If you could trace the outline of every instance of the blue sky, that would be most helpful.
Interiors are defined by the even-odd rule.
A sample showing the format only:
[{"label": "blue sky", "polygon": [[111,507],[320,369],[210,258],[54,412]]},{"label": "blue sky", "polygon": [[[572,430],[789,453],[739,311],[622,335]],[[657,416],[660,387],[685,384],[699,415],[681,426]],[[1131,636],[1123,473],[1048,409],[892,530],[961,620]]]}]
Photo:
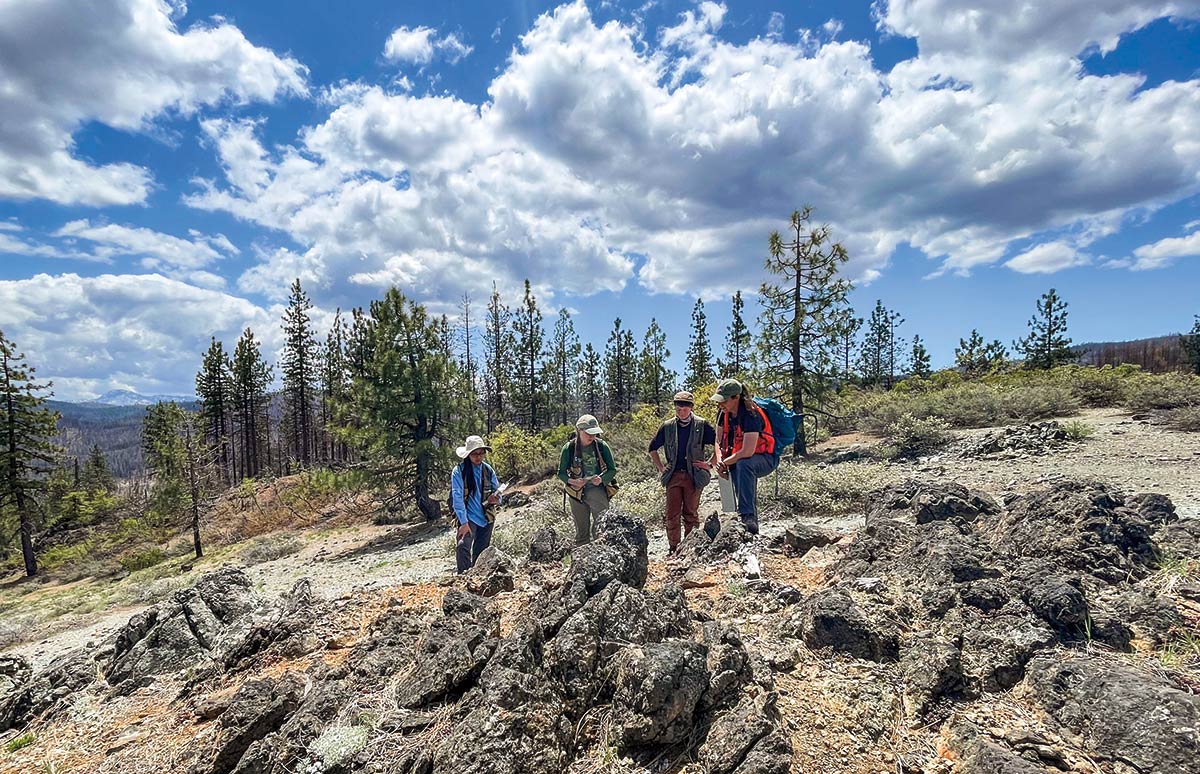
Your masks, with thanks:
[{"label": "blue sky", "polygon": [[248,325],[273,349],[288,283],[299,275],[326,325],[335,308],[365,305],[393,284],[438,312],[452,313],[464,292],[481,308],[494,280],[513,306],[528,276],[544,309],[571,308],[581,335],[601,348],[616,316],[639,333],[657,317],[680,368],[695,297],[706,300],[714,349],[720,353],[732,292],[740,287],[753,309],[769,232],[807,202],[851,252],[852,302],[864,317],[878,298],[907,318],[902,333],[925,339],[937,365],[950,364],[956,342],[973,328],[1008,343],[1022,334],[1039,295],[1054,286],[1068,302],[1075,341],[1157,336],[1190,327],[1200,284],[1200,1],[1105,0],[1011,3],[908,0],[885,2],[638,2],[246,3],[143,0],[9,0],[0,10],[0,328],[21,346],[63,399],[84,399],[117,387],[152,393],[188,393],[210,335],[232,343]]}]

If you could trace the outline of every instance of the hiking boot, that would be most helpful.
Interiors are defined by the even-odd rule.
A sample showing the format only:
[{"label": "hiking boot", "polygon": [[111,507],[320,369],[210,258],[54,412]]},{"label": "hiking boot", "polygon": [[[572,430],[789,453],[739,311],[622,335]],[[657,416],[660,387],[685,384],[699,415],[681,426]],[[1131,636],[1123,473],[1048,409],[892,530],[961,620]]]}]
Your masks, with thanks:
[{"label": "hiking boot", "polygon": [[756,536],[759,534],[759,528],[757,518],[756,516],[743,516],[742,521],[746,531],[748,534]]}]

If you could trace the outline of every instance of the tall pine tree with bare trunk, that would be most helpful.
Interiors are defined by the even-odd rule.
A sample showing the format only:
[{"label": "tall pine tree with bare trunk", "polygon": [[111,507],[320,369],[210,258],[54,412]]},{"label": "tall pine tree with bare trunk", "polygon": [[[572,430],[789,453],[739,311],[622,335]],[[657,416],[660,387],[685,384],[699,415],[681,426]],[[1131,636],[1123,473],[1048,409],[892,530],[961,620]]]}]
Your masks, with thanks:
[{"label": "tall pine tree with bare trunk", "polygon": [[[832,240],[828,226],[810,227],[811,208],[793,212],[785,236],[773,231],[769,238],[769,255],[765,263],[767,270],[778,278],[778,282],[764,282],[760,289],[761,308],[759,346],[764,375],[768,383],[780,387],[790,398],[792,411],[801,416],[818,410],[813,400],[827,388],[834,365],[832,347],[838,311],[845,306],[850,283],[837,274],[848,258],[845,248]],[[793,449],[793,456],[807,455],[806,424],[801,421]]]},{"label": "tall pine tree with bare trunk", "polygon": [[200,413],[204,420],[203,437],[210,448],[215,450],[226,485],[233,485],[236,456],[232,449],[232,409],[234,401],[232,371],[232,363],[224,351],[223,344],[212,337],[210,347],[205,354],[195,381],[196,393],[200,401]]},{"label": "tall pine tree with bare trunk", "polygon": [[692,323],[688,349],[685,358],[685,389],[694,390],[712,381],[715,377],[711,344],[708,332],[703,300],[698,298],[692,312]]},{"label": "tall pine tree with bare trunk", "polygon": [[576,391],[576,375],[581,351],[580,340],[575,331],[572,319],[567,308],[561,308],[558,313],[549,344],[550,356],[547,371],[547,382],[550,386],[549,397],[550,408],[559,424],[565,425],[572,421],[577,398]]},{"label": "tall pine tree with bare trunk", "polygon": [[314,459],[314,404],[318,372],[318,355],[315,334],[311,326],[309,312],[313,307],[297,278],[292,285],[288,306],[283,315],[284,344],[281,367],[283,383],[285,437],[290,457],[304,467],[308,467]]},{"label": "tall pine tree with bare trunk", "polygon": [[269,437],[269,403],[268,388],[272,380],[272,369],[262,356],[260,345],[250,328],[246,328],[235,347],[232,369],[233,389],[243,476],[254,477],[270,465],[267,456]]},{"label": "tall pine tree with bare trunk", "polygon": [[728,378],[744,375],[748,370],[752,337],[744,319],[744,303],[741,290],[737,290],[732,299],[732,314],[731,323],[725,341],[725,355],[723,360],[719,360],[718,365],[721,377]]},{"label": "tall pine tree with bare trunk", "polygon": [[62,451],[51,441],[57,434],[58,414],[44,407],[48,396],[41,394],[50,388],[50,383],[39,383],[34,380],[35,369],[26,362],[25,357],[0,330],[0,400],[3,406],[3,424],[0,428],[0,510],[14,510],[19,523],[20,543],[27,577],[33,577],[38,570],[33,541],[35,521],[35,493],[45,488],[43,471],[51,467]]}]

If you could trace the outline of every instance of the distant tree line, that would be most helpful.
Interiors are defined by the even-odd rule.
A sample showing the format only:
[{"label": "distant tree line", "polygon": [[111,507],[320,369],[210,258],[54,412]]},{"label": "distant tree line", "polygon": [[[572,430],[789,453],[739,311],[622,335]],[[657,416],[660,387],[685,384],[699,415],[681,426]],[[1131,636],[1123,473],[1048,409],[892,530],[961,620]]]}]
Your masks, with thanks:
[{"label": "distant tree line", "polygon": [[[459,299],[456,319],[433,314],[394,287],[367,307],[337,312],[322,339],[312,322],[312,304],[297,278],[280,321],[284,342],[278,363],[268,363],[254,331],[246,329],[232,347],[213,337],[196,373],[197,412],[169,402],[148,407],[143,420],[141,450],[151,477],[146,514],[164,524],[186,513],[197,556],[202,552],[199,523],[208,498],[247,479],[317,468],[352,466],[365,472],[388,508],[414,507],[429,520],[442,511],[434,491],[442,484],[456,444],[469,432],[512,431],[566,437],[571,421],[583,411],[613,422],[645,403],[665,408],[679,387],[703,393],[720,377],[739,377],[758,394],[776,397],[805,418],[791,453],[806,455],[810,429],[828,415],[831,396],[846,386],[888,391],[904,378],[930,376],[932,368],[924,340],[906,330],[904,316],[879,301],[862,317],[848,304],[849,281],[840,274],[849,254],[826,226],[812,224],[811,208],[794,211],[785,228],[767,238],[765,265],[770,278],[758,288],[759,315],[755,327],[747,324],[742,290],[730,296],[732,324],[719,337],[724,351],[715,355],[703,298],[694,301],[682,377],[668,367],[672,349],[657,319],[636,333],[617,316],[604,342],[581,342],[569,310],[560,307],[548,328],[532,282],[525,280],[520,300],[511,307],[495,284],[482,310],[468,294]],[[49,385],[37,382],[24,358],[0,332],[0,373],[5,425],[0,444],[0,552],[19,540],[29,575],[37,571],[33,535],[50,521],[80,525],[111,506],[114,479],[99,448],[69,462],[53,444],[58,416],[44,405]],[[1067,303],[1052,289],[1038,299],[1025,337],[1011,343],[1017,363],[1003,344],[972,329],[955,350],[955,366],[965,378],[976,378],[1002,367],[1050,368],[1078,358],[1067,334]],[[1184,362],[1200,373],[1200,316],[1190,332],[1174,339]]]}]

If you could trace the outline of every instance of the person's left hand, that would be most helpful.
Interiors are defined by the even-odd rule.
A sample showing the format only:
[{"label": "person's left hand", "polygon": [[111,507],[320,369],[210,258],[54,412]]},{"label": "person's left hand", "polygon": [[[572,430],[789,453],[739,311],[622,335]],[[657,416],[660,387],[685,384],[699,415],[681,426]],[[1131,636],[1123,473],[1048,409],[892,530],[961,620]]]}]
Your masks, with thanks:
[{"label": "person's left hand", "polygon": [[596,486],[598,486],[601,484],[602,480],[600,476],[596,475],[589,479],[590,483]]},{"label": "person's left hand", "polygon": [[500,499],[498,494],[493,493],[487,500],[488,504],[499,504]]}]

